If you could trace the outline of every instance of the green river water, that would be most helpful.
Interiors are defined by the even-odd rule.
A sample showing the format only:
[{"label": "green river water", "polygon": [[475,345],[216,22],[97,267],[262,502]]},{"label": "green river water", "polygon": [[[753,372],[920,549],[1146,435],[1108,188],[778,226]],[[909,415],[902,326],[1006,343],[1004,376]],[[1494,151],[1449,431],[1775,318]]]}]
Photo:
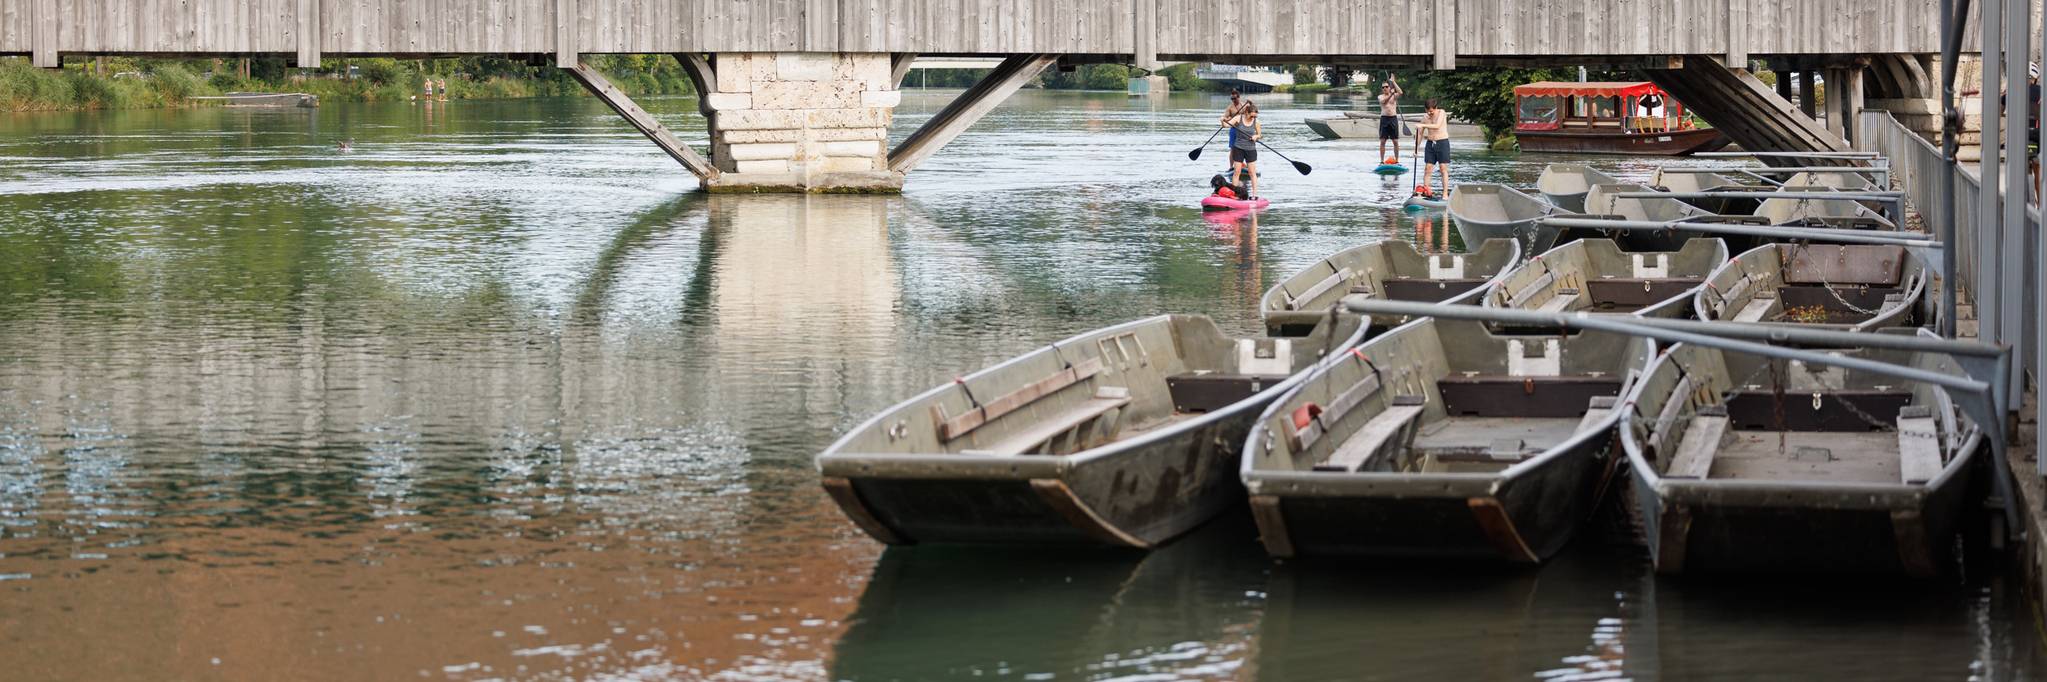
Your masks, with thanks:
[{"label": "green river water", "polygon": [[[1196,164],[1184,154],[1212,130],[1220,99],[1193,93],[1152,101],[1115,94],[1024,91],[916,171],[902,197],[703,196],[682,170],[592,99],[325,106],[315,111],[183,110],[0,116],[0,679],[16,680],[699,679],[1268,679],[2031,679],[2047,674],[2036,630],[2013,582],[1848,584],[1829,576],[1720,581],[1658,579],[1613,533],[1588,531],[1556,561],[1536,569],[1267,560],[1246,517],[1229,516],[1155,553],[882,548],[844,519],[818,486],[812,455],[867,416],[926,388],[1079,331],[1161,312],[1209,313],[1234,332],[1255,329],[1255,297],[1285,274],[1357,242],[1418,236],[1460,249],[1440,215],[1402,216],[1409,179],[1373,177],[1374,144],[1318,141],[1298,121],[1344,100],[1264,98],[1269,142],[1317,170],[1304,178],[1267,156],[1265,193],[1276,206],[1254,220],[1210,222],[1194,206],[1225,155],[1219,142]],[[1490,154],[1460,139],[1457,177],[1531,184],[1546,158]],[[897,116],[897,139],[939,109],[951,93],[912,92]],[[656,98],[644,104],[702,142],[693,100]],[[1644,179],[1658,160],[1597,159],[1623,178]]]}]

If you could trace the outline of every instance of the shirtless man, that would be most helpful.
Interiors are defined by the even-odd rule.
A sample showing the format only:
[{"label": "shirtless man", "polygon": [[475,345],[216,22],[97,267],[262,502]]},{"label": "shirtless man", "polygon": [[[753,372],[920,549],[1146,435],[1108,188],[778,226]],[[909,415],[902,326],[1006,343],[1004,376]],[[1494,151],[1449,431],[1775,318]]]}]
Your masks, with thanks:
[{"label": "shirtless man", "polygon": [[1435,196],[1431,187],[1431,171],[1439,171],[1445,193],[1451,189],[1448,171],[1450,147],[1446,112],[1440,108],[1437,100],[1431,99],[1426,102],[1426,110],[1420,122],[1415,125],[1418,141],[1423,145],[1422,154],[1423,171],[1421,189],[1424,195]]},{"label": "shirtless man", "polygon": [[1393,152],[1390,163],[1399,164],[1399,148],[1400,124],[1398,108],[1399,97],[1405,93],[1397,83],[1397,78],[1389,74],[1387,80],[1382,84],[1377,100],[1380,108],[1379,129],[1380,159],[1388,159],[1387,150],[1390,143]]}]

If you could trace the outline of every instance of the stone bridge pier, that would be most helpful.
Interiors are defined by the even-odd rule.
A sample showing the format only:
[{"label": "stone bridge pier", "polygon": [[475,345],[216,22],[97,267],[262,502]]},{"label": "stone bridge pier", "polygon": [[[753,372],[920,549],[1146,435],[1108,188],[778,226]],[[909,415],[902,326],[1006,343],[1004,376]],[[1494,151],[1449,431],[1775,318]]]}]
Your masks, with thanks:
[{"label": "stone bridge pier", "polygon": [[711,144],[706,155],[686,145],[595,70],[574,61],[560,60],[576,79],[700,179],[705,190],[715,193],[892,193],[901,191],[907,173],[1057,59],[1055,55],[1030,55],[1006,58],[995,70],[894,148],[888,145],[889,128],[902,93],[897,89],[915,54],[875,52],[730,52],[676,55],[700,93],[699,108],[706,120]]}]

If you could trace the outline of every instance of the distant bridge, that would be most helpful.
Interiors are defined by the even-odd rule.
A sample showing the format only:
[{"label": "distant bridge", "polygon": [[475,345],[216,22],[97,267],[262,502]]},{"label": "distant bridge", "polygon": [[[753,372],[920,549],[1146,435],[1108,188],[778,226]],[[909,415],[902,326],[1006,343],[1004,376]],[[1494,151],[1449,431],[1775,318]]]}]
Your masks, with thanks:
[{"label": "distant bridge", "polygon": [[[900,187],[902,175],[1043,69],[1056,64],[1115,62],[1156,69],[1166,60],[1252,64],[1309,63],[1363,67],[1452,69],[1459,65],[1609,64],[1676,72],[1723,64],[1739,71],[1755,59],[1772,59],[1790,69],[1864,69],[1889,57],[1893,66],[1878,70],[1924,84],[1922,56],[1939,51],[1935,0],[255,0],[253,0],[0,0],[0,54],[29,55],[38,66],[57,67],[66,55],[233,56],[291,54],[300,67],[318,66],[326,56],[425,56],[500,55],[553,59],[716,190],[833,190]],[[683,145],[594,71],[580,67],[580,54],[675,53],[700,87],[713,141],[709,160]],[[919,54],[1000,59],[986,79],[902,145],[882,150],[898,84]]]}]

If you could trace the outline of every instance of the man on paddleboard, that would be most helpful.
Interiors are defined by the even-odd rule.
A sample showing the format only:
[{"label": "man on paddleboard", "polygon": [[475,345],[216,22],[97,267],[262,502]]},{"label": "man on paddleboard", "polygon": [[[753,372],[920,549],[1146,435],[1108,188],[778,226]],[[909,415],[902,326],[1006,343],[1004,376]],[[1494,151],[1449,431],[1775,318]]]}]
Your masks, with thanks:
[{"label": "man on paddleboard", "polygon": [[[1226,108],[1219,120],[1222,126],[1231,126],[1231,120],[1241,113],[1246,104],[1243,100],[1239,89],[1231,88],[1230,93],[1230,103]],[[1237,132],[1233,126],[1229,131],[1229,143],[1228,147],[1234,149],[1237,142]]]},{"label": "man on paddleboard", "polygon": [[[1397,83],[1397,78],[1389,73],[1386,80],[1382,85],[1377,99],[1380,113],[1379,122],[1379,158],[1391,160],[1384,162],[1390,165],[1398,165],[1400,161],[1399,154],[1400,145],[1399,140],[1401,128],[1398,109],[1399,97],[1405,93]],[[1391,157],[1386,156],[1389,143],[1393,152]]]},{"label": "man on paddleboard", "polygon": [[1419,192],[1425,196],[1436,196],[1431,187],[1431,172],[1440,172],[1444,192],[1448,192],[1451,188],[1448,172],[1450,145],[1448,134],[1447,113],[1440,108],[1437,100],[1431,99],[1426,102],[1426,110],[1420,122],[1415,125],[1418,140],[1422,145],[1422,180]]}]

